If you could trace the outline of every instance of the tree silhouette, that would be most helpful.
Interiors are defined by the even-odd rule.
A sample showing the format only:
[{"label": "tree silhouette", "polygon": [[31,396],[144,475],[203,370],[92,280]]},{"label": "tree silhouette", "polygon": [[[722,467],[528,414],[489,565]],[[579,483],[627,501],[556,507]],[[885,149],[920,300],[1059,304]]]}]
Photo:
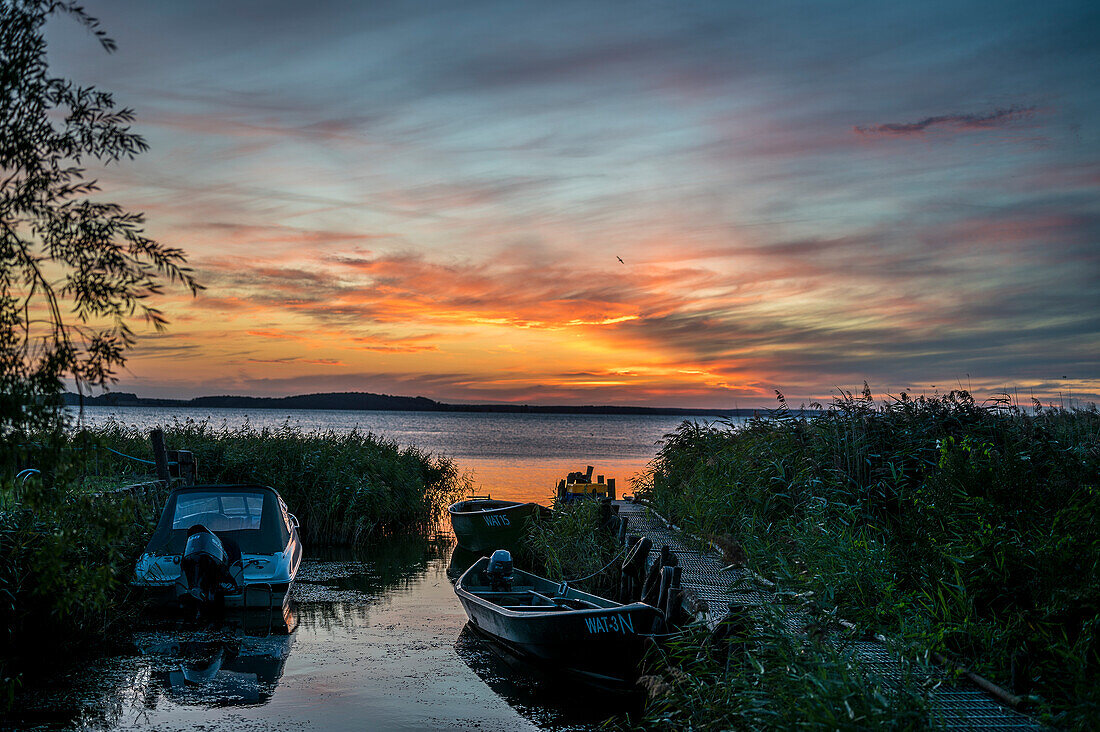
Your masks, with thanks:
[{"label": "tree silhouette", "polygon": [[57,423],[62,378],[73,378],[79,391],[110,382],[136,340],[130,323],[142,318],[160,331],[167,322],[162,312],[148,303],[150,297],[161,293],[166,283],[177,283],[196,293],[200,289],[181,250],[165,246],[143,235],[143,215],[129,212],[118,205],[90,200],[99,187],[86,177],[85,161],[107,165],[130,159],[147,148],[144,139],[129,129],[134,117],[131,109],[116,107],[111,94],[49,75],[43,29],[49,17],[62,13],[82,24],[108,53],[116,46],[79,4],[54,0],[0,0],[0,438]]}]

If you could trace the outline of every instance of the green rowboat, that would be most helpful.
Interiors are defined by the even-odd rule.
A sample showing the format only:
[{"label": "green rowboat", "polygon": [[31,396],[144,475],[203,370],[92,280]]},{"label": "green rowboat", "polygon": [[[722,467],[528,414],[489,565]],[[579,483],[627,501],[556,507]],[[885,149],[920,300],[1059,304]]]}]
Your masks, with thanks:
[{"label": "green rowboat", "polygon": [[472,498],[452,504],[448,509],[451,519],[452,527],[459,546],[470,551],[479,552],[493,549],[514,547],[522,536],[525,522],[532,517],[550,510],[536,504],[480,498]]}]

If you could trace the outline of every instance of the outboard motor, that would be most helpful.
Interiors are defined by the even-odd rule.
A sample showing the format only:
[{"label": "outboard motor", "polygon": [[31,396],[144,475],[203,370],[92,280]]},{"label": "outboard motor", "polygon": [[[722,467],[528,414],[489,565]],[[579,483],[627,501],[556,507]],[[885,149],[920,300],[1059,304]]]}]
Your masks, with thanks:
[{"label": "outboard motor", "polygon": [[509,551],[502,549],[497,549],[492,555],[485,571],[485,577],[493,591],[508,591],[512,589],[513,583],[513,561]]},{"label": "outboard motor", "polygon": [[195,525],[189,529],[184,552],[180,562],[182,575],[186,585],[186,594],[203,605],[217,603],[225,594],[237,591],[237,583],[231,571],[231,565],[240,561],[239,552],[232,558],[220,538],[203,525]]}]

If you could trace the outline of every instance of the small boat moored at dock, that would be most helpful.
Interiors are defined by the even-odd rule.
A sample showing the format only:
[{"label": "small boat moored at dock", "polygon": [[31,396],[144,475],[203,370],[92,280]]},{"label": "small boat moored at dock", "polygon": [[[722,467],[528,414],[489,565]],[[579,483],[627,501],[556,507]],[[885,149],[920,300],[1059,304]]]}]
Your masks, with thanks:
[{"label": "small boat moored at dock", "polygon": [[144,553],[138,560],[132,585],[145,590],[156,605],[165,606],[194,604],[229,608],[280,607],[286,603],[302,557],[302,546],[298,533],[298,523],[274,488],[255,485],[209,485],[176,488],[170,493],[159,521]]},{"label": "small boat moored at dock", "polygon": [[456,581],[455,591],[472,625],[479,631],[519,654],[559,669],[597,686],[619,690],[630,689],[637,674],[637,666],[645,650],[647,638],[662,628],[663,616],[655,607],[639,602],[624,605],[511,567],[511,556],[498,550],[493,556],[480,558]]},{"label": "small boat moored at dock", "polygon": [[472,497],[452,504],[448,509],[452,526],[458,545],[466,550],[477,552],[500,547],[514,547],[523,534],[525,521],[534,516],[549,513],[549,509],[534,503],[525,503],[492,499],[488,497]]}]

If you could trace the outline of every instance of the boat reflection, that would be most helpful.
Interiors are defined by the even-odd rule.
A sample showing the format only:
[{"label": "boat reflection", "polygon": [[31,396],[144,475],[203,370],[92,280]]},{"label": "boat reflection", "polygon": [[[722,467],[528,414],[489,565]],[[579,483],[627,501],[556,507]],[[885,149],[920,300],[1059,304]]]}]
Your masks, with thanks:
[{"label": "boat reflection", "polygon": [[605,720],[618,713],[635,714],[641,711],[643,699],[642,694],[612,693],[579,683],[575,679],[558,676],[550,669],[531,664],[529,659],[516,654],[477,631],[471,624],[466,623],[455,642],[455,651],[465,664],[495,693],[523,715],[542,727],[570,727],[574,725],[586,725]]},{"label": "boat reflection", "polygon": [[[186,640],[156,641],[137,646],[138,650],[152,662],[150,680],[155,682],[166,697],[176,704],[212,707],[263,704],[271,697],[281,677],[292,647],[299,620],[289,605],[273,613],[246,612],[225,616],[216,623],[198,630],[196,636]],[[154,708],[159,701],[153,688],[149,688],[141,695],[147,708]]]},{"label": "boat reflection", "polygon": [[449,580],[453,584],[460,578],[463,573],[479,559],[483,556],[491,555],[492,551],[482,552],[475,552],[464,549],[462,547],[455,545],[451,554],[446,572]]}]

